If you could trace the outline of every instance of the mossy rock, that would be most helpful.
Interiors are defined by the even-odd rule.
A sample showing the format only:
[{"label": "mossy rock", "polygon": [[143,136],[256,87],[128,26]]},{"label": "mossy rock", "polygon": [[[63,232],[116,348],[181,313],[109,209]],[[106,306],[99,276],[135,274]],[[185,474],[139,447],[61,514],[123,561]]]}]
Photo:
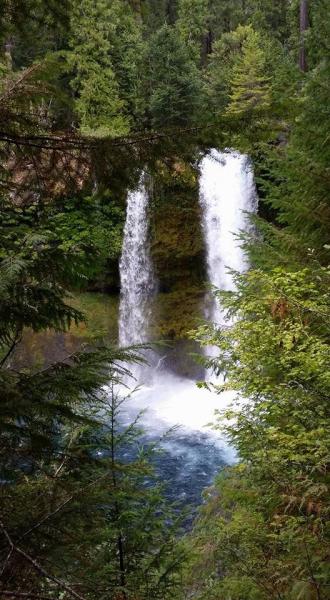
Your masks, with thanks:
[{"label": "mossy rock", "polygon": [[205,278],[204,243],[201,227],[201,219],[200,208],[196,199],[192,201],[190,206],[183,206],[178,198],[174,203],[173,196],[170,201],[154,210],[151,221],[151,253],[156,273],[160,283],[160,289],[166,289],[171,290],[176,287],[176,282],[189,285],[192,281],[195,284],[202,283]]},{"label": "mossy rock", "polygon": [[154,196],[154,202],[160,204],[167,195],[168,190],[182,190],[185,194],[189,190],[196,190],[198,185],[198,170],[191,162],[185,161],[178,157],[173,157],[161,160],[158,160],[156,164],[156,169],[153,174]]},{"label": "mossy rock", "polygon": [[87,342],[92,342],[101,339],[107,339],[116,344],[118,337],[118,324],[119,302],[119,296],[99,293],[89,293],[85,292],[75,296],[72,301],[73,306],[83,312],[86,317],[86,323],[81,323],[77,326],[73,325],[70,330],[71,334]]},{"label": "mossy rock", "polygon": [[169,257],[177,261],[183,258],[195,256],[199,255],[204,249],[203,240],[201,232],[201,218],[199,206],[194,206],[188,209],[171,203],[169,206],[164,206],[158,209],[153,219],[152,230],[152,254],[156,263],[166,262]]},{"label": "mossy rock", "polygon": [[204,242],[201,224],[201,211],[198,199],[198,172],[191,163],[176,158],[167,161],[163,161],[157,165],[157,171],[154,175],[153,179],[152,200],[150,210],[151,236],[151,253],[159,283],[160,291],[173,291],[179,286],[201,285],[205,278]]},{"label": "mossy rock", "polygon": [[97,293],[80,293],[70,299],[70,303],[85,314],[86,322],[71,326],[70,330],[66,332],[58,332],[49,329],[38,333],[26,328],[23,337],[13,356],[13,365],[18,368],[38,369],[63,360],[69,355],[78,351],[84,344],[92,344],[100,340],[107,340],[116,345],[118,338],[118,308],[119,300],[118,296],[113,296]]},{"label": "mossy rock", "polygon": [[153,318],[151,323],[150,332],[152,339],[164,339],[168,340],[181,339],[186,339],[188,332],[195,328],[203,317],[203,303],[205,294],[204,289],[196,286],[191,286],[177,289],[169,293],[161,293],[157,295],[154,304]]}]

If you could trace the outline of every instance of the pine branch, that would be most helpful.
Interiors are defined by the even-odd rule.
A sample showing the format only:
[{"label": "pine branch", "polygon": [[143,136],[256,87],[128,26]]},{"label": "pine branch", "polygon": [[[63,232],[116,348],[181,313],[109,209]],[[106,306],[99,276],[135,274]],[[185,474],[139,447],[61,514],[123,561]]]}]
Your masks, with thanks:
[{"label": "pine branch", "polygon": [[55,516],[68,504],[73,500],[78,497],[79,497],[85,493],[88,488],[93,487],[101,481],[105,479],[111,475],[107,472],[99,477],[84,485],[84,487],[78,490],[68,498],[64,501],[53,511],[49,513],[43,518],[38,522],[33,525],[30,529],[24,532],[21,536],[18,541],[20,541],[34,531],[42,526],[46,522],[53,518]]},{"label": "pine branch", "polygon": [[64,151],[69,148],[82,149],[96,149],[104,142],[108,143],[111,147],[122,147],[142,144],[164,139],[170,139],[186,133],[196,133],[214,127],[210,125],[206,126],[198,126],[182,128],[174,128],[170,130],[152,132],[147,135],[128,138],[126,136],[114,138],[90,138],[74,136],[54,136],[19,135],[15,133],[10,134],[4,131],[0,131],[0,140],[9,144],[17,146],[24,146],[42,149],[48,149]]},{"label": "pine branch", "polygon": [[36,594],[32,592],[22,592],[6,590],[0,590],[0,595],[2,596],[18,598],[32,598],[38,600],[52,600],[51,596],[47,596]]},{"label": "pine branch", "polygon": [[29,555],[23,550],[15,545],[11,538],[2,521],[0,521],[0,526],[7,541],[12,551],[21,556],[41,575],[47,579],[54,582],[57,586],[64,590],[70,595],[78,600],[86,600],[85,598],[76,592],[69,586],[64,582],[55,576],[50,574],[33,558]]},{"label": "pine branch", "polygon": [[26,79],[27,79],[36,71],[41,67],[41,63],[33,65],[24,71],[23,71],[22,75],[12,83],[12,85],[5,90],[5,93],[0,96],[0,103],[8,99],[12,95],[13,95],[19,86],[24,83]]},{"label": "pine branch", "polygon": [[0,362],[0,368],[2,368],[12,353],[15,349],[17,345],[21,342],[22,338],[22,334],[20,333],[18,333],[15,337],[13,341],[5,355]]}]

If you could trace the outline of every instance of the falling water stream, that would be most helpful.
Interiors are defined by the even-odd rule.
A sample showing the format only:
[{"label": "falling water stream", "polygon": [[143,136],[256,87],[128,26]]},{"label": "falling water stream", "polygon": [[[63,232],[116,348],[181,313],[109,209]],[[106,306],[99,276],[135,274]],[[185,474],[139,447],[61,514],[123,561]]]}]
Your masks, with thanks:
[{"label": "falling water stream", "polygon": [[[232,399],[232,394],[228,392],[217,395],[197,386],[194,380],[179,377],[161,369],[146,369],[138,376],[141,386],[132,396],[126,406],[124,417],[129,423],[139,411],[145,410],[142,419],[147,438],[153,440],[161,436],[173,426],[180,426],[162,444],[164,451],[159,466],[163,478],[170,482],[171,497],[186,499],[193,503],[199,503],[202,490],[211,482],[214,475],[221,466],[234,460],[233,451],[210,425],[214,418],[214,411],[225,407]],[[200,199],[209,283],[213,286],[228,290],[233,289],[233,280],[226,267],[242,272],[246,267],[246,259],[235,234],[248,229],[249,222],[245,212],[256,212],[256,196],[253,175],[248,158],[235,152],[222,153],[212,149],[200,162]],[[127,212],[122,255],[120,263],[121,287],[120,321],[119,325],[120,343],[126,345],[147,341],[150,308],[155,291],[155,280],[150,258],[148,236],[148,194],[142,178],[138,190],[128,193]],[[220,326],[225,316],[220,306],[213,299],[206,301],[207,317]]]},{"label": "falling water stream", "polygon": [[156,290],[156,286],[149,248],[148,190],[146,184],[146,176],[143,172],[137,190],[128,192],[127,201],[126,219],[124,231],[123,248],[119,268],[120,272],[121,292],[119,314],[119,344],[123,347],[148,341],[148,324],[150,319],[151,305],[151,300]]},{"label": "falling water stream", "polygon": [[[237,236],[241,231],[246,232],[250,227],[247,213],[255,213],[257,208],[257,199],[253,173],[249,160],[246,156],[235,152],[225,153],[212,149],[202,161],[201,165],[200,186],[200,202],[202,209],[202,223],[206,248],[206,258],[209,283],[215,288],[228,291],[234,288],[233,280],[230,270],[242,272],[247,268],[247,260]],[[213,296],[210,309],[206,313],[207,318],[217,325],[222,325],[225,315],[220,305]]]}]

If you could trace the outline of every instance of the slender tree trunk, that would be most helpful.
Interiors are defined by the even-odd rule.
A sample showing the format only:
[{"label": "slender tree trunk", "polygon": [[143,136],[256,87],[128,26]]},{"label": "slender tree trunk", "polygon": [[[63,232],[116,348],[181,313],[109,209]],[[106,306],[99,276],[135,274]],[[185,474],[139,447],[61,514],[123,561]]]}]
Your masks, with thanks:
[{"label": "slender tree trunk", "polygon": [[12,56],[13,42],[10,38],[6,40],[4,47],[5,58],[6,64],[10,72],[12,69]]},{"label": "slender tree trunk", "polygon": [[176,15],[175,14],[175,8],[173,0],[167,0],[166,5],[166,17],[169,24],[174,24]]},{"label": "slender tree trunk", "polygon": [[306,72],[307,70],[306,47],[305,46],[305,33],[309,26],[308,11],[308,0],[301,0],[300,5],[300,41],[299,62],[299,66],[302,72]]},{"label": "slender tree trunk", "polygon": [[209,28],[207,32],[203,37],[202,46],[202,54],[201,59],[202,65],[206,66],[205,65],[207,61],[208,57],[212,52],[213,36],[211,29]]},{"label": "slender tree trunk", "polygon": [[[118,538],[118,546],[120,565],[120,583],[123,588],[126,585],[125,570],[124,555],[123,542],[121,534],[120,534]],[[126,598],[126,595],[124,591],[121,593],[123,594],[123,598]]]},{"label": "slender tree trunk", "polygon": [[[111,395],[111,455],[112,477],[113,485],[115,493],[117,488],[117,481],[115,468],[115,413],[116,405],[115,403],[114,388],[112,384]],[[124,547],[122,535],[120,530],[117,539],[117,543],[119,559],[120,583],[121,587],[124,588],[126,584],[125,567],[124,551]],[[114,508],[115,516],[115,520],[119,519],[120,511],[119,506],[117,501],[115,499]],[[127,597],[125,592],[123,589],[122,594],[123,600],[126,600]]]}]

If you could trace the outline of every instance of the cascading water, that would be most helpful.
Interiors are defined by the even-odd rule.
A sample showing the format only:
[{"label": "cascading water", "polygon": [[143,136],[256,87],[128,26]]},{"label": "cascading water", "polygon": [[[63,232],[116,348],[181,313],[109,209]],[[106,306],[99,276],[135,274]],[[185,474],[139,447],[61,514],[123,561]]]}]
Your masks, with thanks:
[{"label": "cascading water", "polygon": [[[161,436],[171,427],[180,424],[180,429],[173,433],[170,439],[162,442],[163,450],[157,467],[165,480],[170,481],[170,496],[174,499],[187,496],[191,502],[199,503],[201,491],[211,482],[214,475],[222,465],[235,459],[233,452],[219,436],[206,424],[214,420],[214,411],[231,402],[232,394],[227,392],[220,395],[212,394],[206,389],[198,388],[194,380],[176,376],[168,372],[154,369],[154,376],[150,384],[142,386],[131,398],[126,407],[124,418],[130,423],[139,411],[147,409],[142,418],[147,438],[152,440]],[[221,153],[213,149],[201,162],[200,200],[203,211],[203,226],[207,250],[208,275],[210,283],[220,289],[232,289],[233,283],[226,266],[239,271],[245,270],[246,262],[243,252],[233,234],[248,228],[248,220],[243,211],[254,212],[256,205],[256,198],[253,175],[246,157],[236,153]],[[151,302],[155,287],[148,242],[147,193],[142,183],[138,191],[128,194],[127,216],[120,269],[122,286],[120,312],[120,341],[122,345],[147,341],[148,326]],[[214,301],[208,317],[219,325],[223,322],[223,313]]]},{"label": "cascading water", "polygon": [[[234,286],[233,279],[229,270],[243,272],[247,266],[246,257],[237,236],[241,231],[245,232],[251,227],[246,213],[256,213],[257,199],[253,173],[248,157],[234,152],[223,153],[213,149],[201,162],[200,189],[200,202],[202,209],[203,228],[206,247],[206,255],[208,276],[211,286],[223,290],[233,290]],[[207,318],[217,325],[223,324],[225,316],[220,304],[212,297],[210,307],[206,314]]]},{"label": "cascading water", "polygon": [[142,174],[138,188],[134,191],[129,192],[127,198],[127,208],[122,253],[119,266],[120,272],[121,290],[119,314],[119,342],[122,347],[148,342],[148,325],[150,320],[151,304],[156,287],[149,246],[148,192],[146,186],[146,175]]}]

